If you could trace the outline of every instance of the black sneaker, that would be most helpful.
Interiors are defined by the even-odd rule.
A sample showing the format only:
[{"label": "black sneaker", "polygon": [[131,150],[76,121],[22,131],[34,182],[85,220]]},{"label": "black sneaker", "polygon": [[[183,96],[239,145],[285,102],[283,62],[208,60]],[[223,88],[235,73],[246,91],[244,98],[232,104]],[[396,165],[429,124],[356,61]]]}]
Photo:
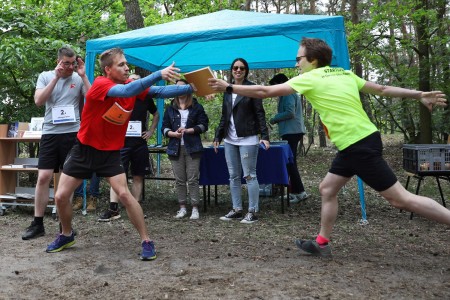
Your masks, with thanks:
[{"label": "black sneaker", "polygon": [[295,240],[295,243],[297,246],[302,252],[302,253],[314,256],[327,257],[332,257],[331,248],[329,245],[321,246],[314,240]]},{"label": "black sneaker", "polygon": [[109,209],[106,211],[101,215],[100,216],[98,220],[99,221],[103,222],[107,222],[118,219],[121,217],[119,210],[114,211],[114,210]]},{"label": "black sneaker", "polygon": [[258,221],[258,217],[253,213],[252,212],[248,212],[244,218],[245,219],[242,219],[240,223],[249,224],[253,223]]},{"label": "black sneaker", "polygon": [[43,224],[36,224],[33,220],[31,224],[28,228],[27,227],[25,232],[22,236],[23,241],[24,240],[27,240],[39,237],[45,235],[45,231],[44,226]]},{"label": "black sneaker", "polygon": [[242,212],[240,211],[236,212],[233,208],[229,213],[222,217],[220,217],[220,220],[227,221],[234,220],[238,220],[242,219]]}]

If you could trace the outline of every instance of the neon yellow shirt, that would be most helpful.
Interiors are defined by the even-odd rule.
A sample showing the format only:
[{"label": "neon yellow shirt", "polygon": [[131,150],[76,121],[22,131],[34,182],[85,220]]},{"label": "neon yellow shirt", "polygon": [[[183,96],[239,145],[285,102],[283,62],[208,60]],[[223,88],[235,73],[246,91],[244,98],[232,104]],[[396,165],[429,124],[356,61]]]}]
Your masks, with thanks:
[{"label": "neon yellow shirt", "polygon": [[375,125],[371,122],[366,113],[363,109],[359,94],[359,91],[367,81],[357,76],[353,72],[339,68],[332,68],[328,67],[318,68],[290,79],[287,84],[297,92],[303,94],[313,107],[320,115],[322,122],[327,128],[330,139],[340,151],[364,138],[378,130]]}]

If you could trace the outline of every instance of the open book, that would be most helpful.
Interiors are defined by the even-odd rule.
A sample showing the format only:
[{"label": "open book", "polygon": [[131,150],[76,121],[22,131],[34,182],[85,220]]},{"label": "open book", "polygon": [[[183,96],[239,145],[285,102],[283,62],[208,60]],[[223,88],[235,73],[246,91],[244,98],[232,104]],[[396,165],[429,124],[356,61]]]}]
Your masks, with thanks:
[{"label": "open book", "polygon": [[216,93],[216,91],[211,88],[208,84],[208,79],[210,78],[214,78],[214,75],[210,67],[207,67],[192,71],[184,74],[184,76],[189,83],[193,85],[196,90],[196,92],[195,92],[197,96],[204,96]]}]

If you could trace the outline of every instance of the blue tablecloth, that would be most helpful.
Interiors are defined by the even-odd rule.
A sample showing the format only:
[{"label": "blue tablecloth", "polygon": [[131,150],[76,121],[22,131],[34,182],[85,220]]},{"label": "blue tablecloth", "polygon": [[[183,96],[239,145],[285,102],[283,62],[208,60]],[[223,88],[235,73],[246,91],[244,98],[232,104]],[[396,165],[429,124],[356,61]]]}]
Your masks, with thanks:
[{"label": "blue tablecloth", "polygon": [[[271,145],[267,151],[261,147],[260,148],[258,153],[257,170],[257,176],[259,184],[276,184],[289,185],[289,178],[286,165],[293,162],[293,154],[288,144],[283,144],[281,145]],[[229,175],[224,153],[224,147],[220,146],[217,155],[212,147],[205,148],[203,154],[200,165],[200,174],[199,185],[229,185]]]}]

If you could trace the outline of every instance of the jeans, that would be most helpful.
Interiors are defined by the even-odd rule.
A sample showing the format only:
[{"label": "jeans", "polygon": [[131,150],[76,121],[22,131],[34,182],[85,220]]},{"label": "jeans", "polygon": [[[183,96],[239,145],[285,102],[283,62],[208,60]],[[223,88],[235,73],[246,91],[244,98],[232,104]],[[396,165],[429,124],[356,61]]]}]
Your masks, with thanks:
[{"label": "jeans", "polygon": [[187,199],[187,191],[188,189],[191,201],[191,205],[197,206],[199,202],[199,169],[201,157],[201,153],[195,153],[191,155],[187,153],[184,146],[180,146],[180,153],[178,157],[169,156],[173,171],[176,182],[175,181],[178,197],[178,201],[180,205],[186,205]]},{"label": "jeans", "polygon": [[242,172],[247,184],[249,203],[248,212],[257,212],[259,209],[259,184],[257,179],[256,168],[259,145],[234,145],[225,142],[224,144],[225,156],[230,177],[230,190],[233,208],[235,210],[242,210],[241,186]]},{"label": "jeans", "polygon": [[304,134],[300,133],[298,134],[287,134],[282,136],[282,139],[287,141],[290,147],[293,154],[294,162],[293,164],[288,164],[287,167],[288,172],[290,181],[290,192],[294,194],[299,194],[305,191],[303,183],[298,169],[297,160],[297,151],[298,145]]},{"label": "jeans", "polygon": [[[100,179],[94,172],[90,180],[90,182],[89,191],[88,191],[91,196],[96,197],[98,198],[100,195],[99,189]],[[75,190],[74,194],[75,198],[77,196],[83,196],[83,183]]]}]

